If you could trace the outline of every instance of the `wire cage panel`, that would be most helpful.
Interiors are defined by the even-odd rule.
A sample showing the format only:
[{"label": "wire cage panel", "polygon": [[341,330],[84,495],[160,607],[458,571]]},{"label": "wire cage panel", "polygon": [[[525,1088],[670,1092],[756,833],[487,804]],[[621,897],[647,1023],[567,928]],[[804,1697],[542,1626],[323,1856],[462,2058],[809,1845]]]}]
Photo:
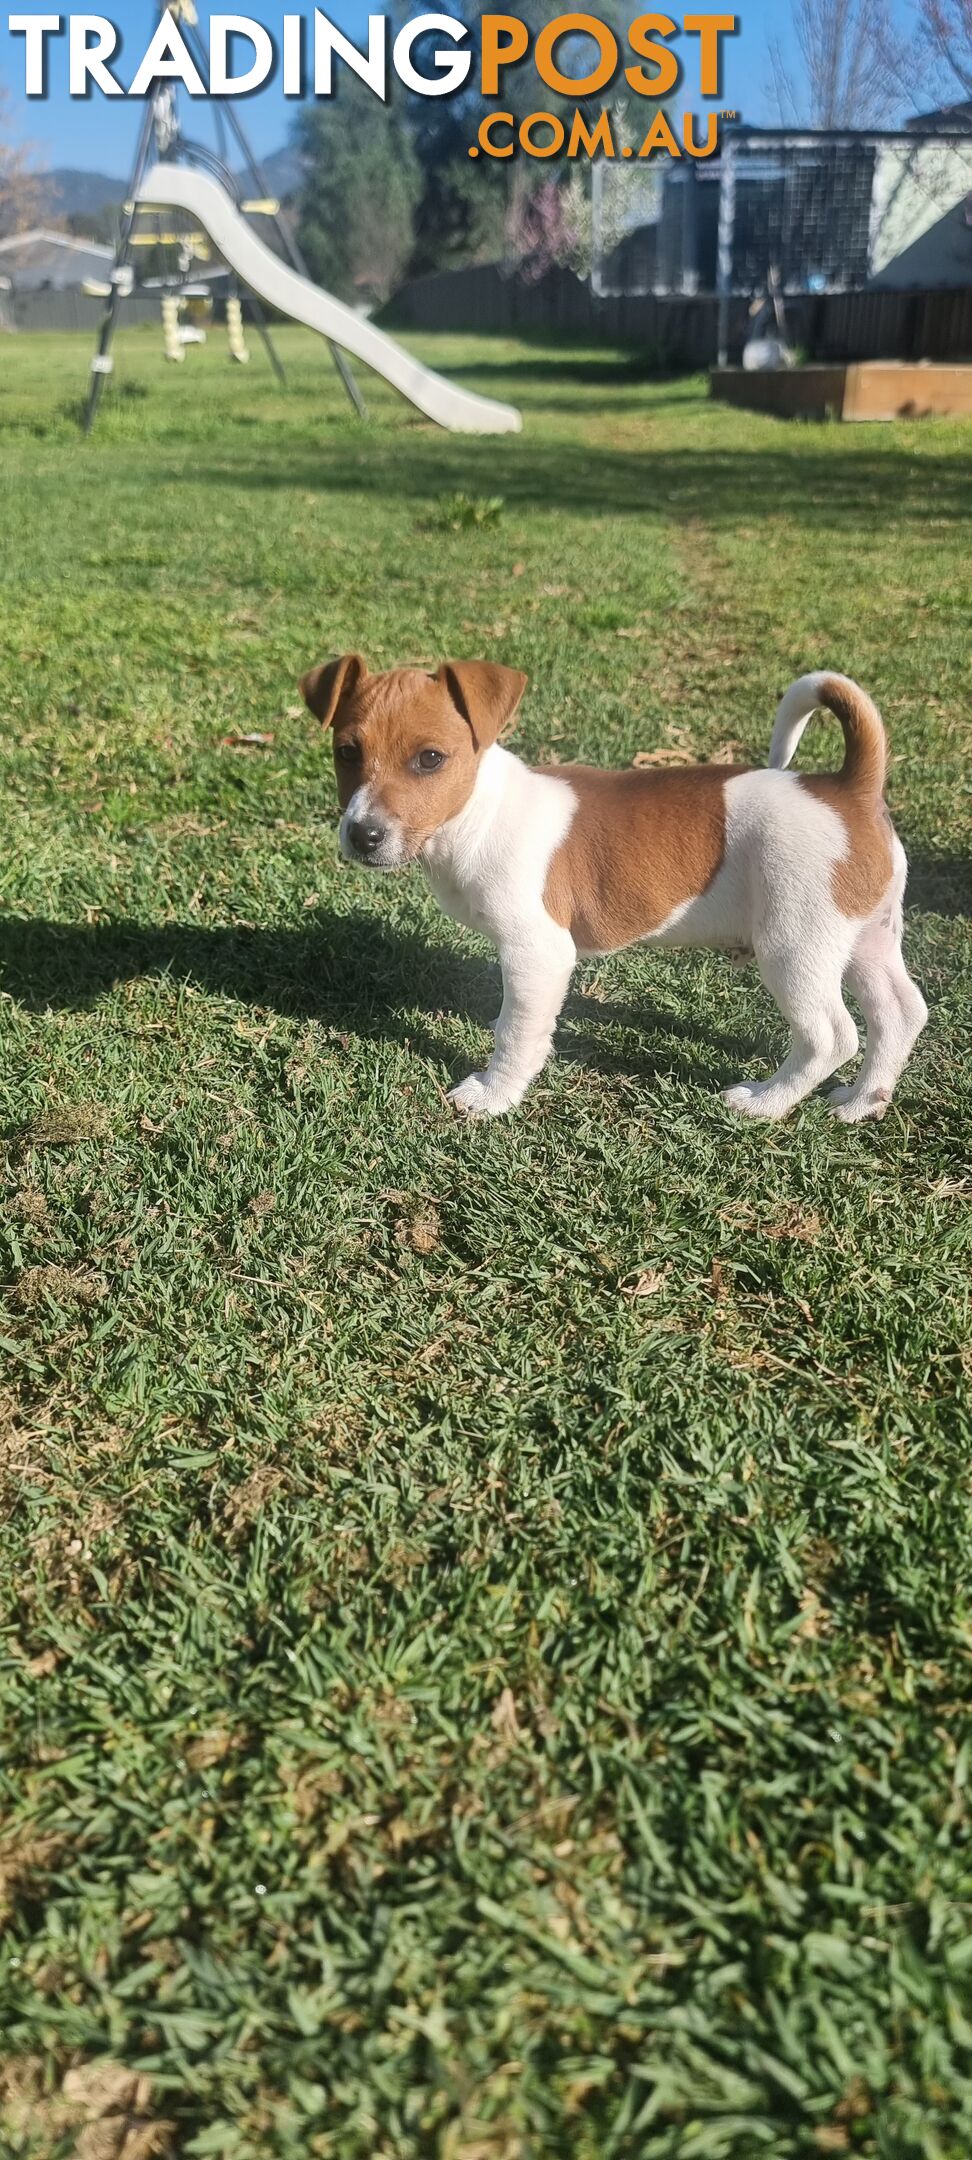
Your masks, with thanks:
[{"label": "wire cage panel", "polygon": [[748,296],[764,291],[771,274],[787,295],[839,292],[880,285],[949,287],[972,284],[972,135],[759,130],[727,131],[718,157],[704,162],[660,163],[641,170],[626,161],[593,168],[592,288],[599,295],[704,292]]}]

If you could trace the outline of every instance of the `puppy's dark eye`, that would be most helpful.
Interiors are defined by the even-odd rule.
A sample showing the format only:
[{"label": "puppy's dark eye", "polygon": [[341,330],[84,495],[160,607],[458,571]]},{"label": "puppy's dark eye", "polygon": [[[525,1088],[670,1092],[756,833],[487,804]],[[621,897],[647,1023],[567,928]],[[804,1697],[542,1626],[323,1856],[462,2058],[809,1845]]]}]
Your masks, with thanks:
[{"label": "puppy's dark eye", "polygon": [[359,745],[351,741],[343,741],[336,744],[334,753],[337,761],[343,765],[349,766],[358,762],[360,755]]},{"label": "puppy's dark eye", "polygon": [[446,754],[437,749],[427,748],[419,752],[413,763],[414,769],[422,773],[429,773],[437,771],[446,761]]}]

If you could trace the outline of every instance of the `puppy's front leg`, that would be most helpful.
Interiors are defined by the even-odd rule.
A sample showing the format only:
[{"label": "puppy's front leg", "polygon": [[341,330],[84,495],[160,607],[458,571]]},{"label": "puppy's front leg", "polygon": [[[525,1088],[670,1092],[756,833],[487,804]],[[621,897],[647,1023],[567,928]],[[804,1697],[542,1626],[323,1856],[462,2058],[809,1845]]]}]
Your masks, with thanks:
[{"label": "puppy's front leg", "polygon": [[504,994],[502,1008],[495,1028],[494,1049],[485,1072],[473,1073],[450,1093],[449,1099],[460,1113],[473,1117],[502,1114],[516,1105],[549,1056],[556,1021],[565,997],[576,957],[575,945],[569,933],[546,917],[525,927],[516,939],[501,943],[500,954]]}]

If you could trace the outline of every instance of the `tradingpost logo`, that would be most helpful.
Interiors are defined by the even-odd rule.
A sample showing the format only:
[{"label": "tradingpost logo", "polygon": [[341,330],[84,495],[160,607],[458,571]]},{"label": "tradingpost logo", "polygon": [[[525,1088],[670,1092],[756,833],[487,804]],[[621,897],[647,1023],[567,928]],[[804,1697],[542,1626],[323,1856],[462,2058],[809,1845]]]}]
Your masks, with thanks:
[{"label": "tradingpost logo", "polygon": [[[535,34],[516,14],[486,13],[477,23],[478,51],[470,25],[448,13],[422,13],[397,30],[385,14],[368,15],[366,45],[356,46],[322,10],[283,14],[278,34],[248,15],[214,13],[190,48],[179,22],[188,0],[172,0],[137,56],[112,19],[102,14],[10,13],[7,34],[21,41],[21,78],[27,99],[46,97],[53,70],[66,71],[69,95],[146,98],[160,81],[172,81],[197,98],[241,97],[281,77],[284,97],[329,99],[336,89],[339,63],[387,103],[393,76],[412,94],[424,98],[457,96],[477,80],[482,99],[495,101],[481,119],[468,155],[504,160],[520,154],[533,158],[710,157],[718,147],[720,120],[735,115],[683,109],[674,124],[661,102],[694,85],[704,100],[720,97],[723,41],[738,29],[735,14],[691,13],[679,20],[660,12],[643,13],[631,22],[625,38],[599,16],[585,12],[560,13]],[[597,112],[591,102],[614,90],[643,101],[647,124],[640,145],[622,140],[609,101]],[[536,110],[512,109],[513,70],[519,92],[530,68],[536,80]],[[544,93],[559,100],[552,110]]]}]

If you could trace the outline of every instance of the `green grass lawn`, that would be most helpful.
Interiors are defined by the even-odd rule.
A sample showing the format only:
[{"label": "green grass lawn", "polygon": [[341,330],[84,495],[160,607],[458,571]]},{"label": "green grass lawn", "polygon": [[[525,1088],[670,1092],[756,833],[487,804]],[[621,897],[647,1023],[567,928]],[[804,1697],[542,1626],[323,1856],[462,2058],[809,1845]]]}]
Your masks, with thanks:
[{"label": "green grass lawn", "polygon": [[[0,343],[2,1246],[0,1765],[0,2152],[34,2160],[143,2160],[163,2150],[233,2160],[754,2160],[842,2154],[965,2160],[972,2146],[970,1251],[970,427],[803,427],[709,406],[703,382],[645,382],[625,355],[448,339],[415,342],[445,372],[524,407],[522,439],[444,437],[377,387],[369,429],[351,419],[320,344],[284,330],[290,389],[228,366],[220,340],[166,373],[153,334],[129,333],[97,436],[78,436],[89,341],[29,336]],[[906,954],[933,1016],[885,1123],[846,1130],[814,1098],[782,1127],[737,1123],[717,1090],[776,1065],[783,1024],[755,977],[714,956],[637,951],[579,971],[550,1066],[517,1114],[484,1127],[456,1123],[444,1090],[482,1057],[497,994],[493,955],[441,917],[417,872],[373,882],[337,860],[331,759],[294,689],[308,664],[353,646],[374,665],[493,655],[530,672],[516,742],[530,755],[624,763],[643,748],[765,759],[775,701],[791,677],[825,663],[857,675],[884,708],[895,755],[889,797],[913,867]],[[818,723],[800,761],[832,762],[837,736]]]}]

